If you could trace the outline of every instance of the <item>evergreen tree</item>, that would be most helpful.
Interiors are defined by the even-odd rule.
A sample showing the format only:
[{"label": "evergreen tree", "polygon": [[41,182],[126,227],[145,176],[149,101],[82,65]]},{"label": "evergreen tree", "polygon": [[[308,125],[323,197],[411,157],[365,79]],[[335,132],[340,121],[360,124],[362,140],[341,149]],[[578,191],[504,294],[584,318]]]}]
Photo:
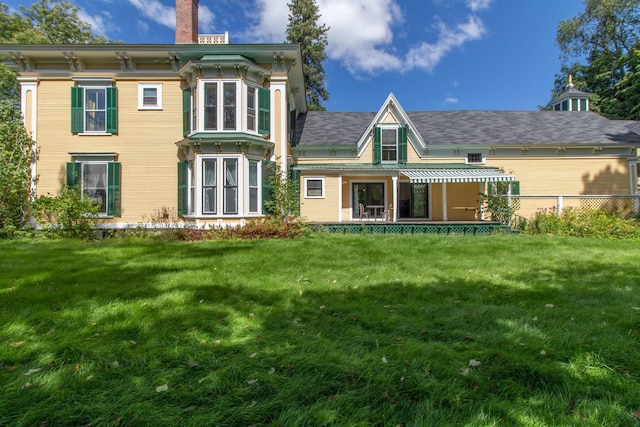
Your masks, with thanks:
[{"label": "evergreen tree", "polygon": [[325,110],[320,103],[327,100],[329,95],[324,86],[325,80],[325,74],[323,62],[327,57],[325,49],[328,43],[326,34],[329,28],[325,25],[318,25],[319,11],[315,0],[293,0],[288,4],[289,10],[289,22],[287,26],[287,42],[299,44],[301,48],[307,105],[309,110]]}]

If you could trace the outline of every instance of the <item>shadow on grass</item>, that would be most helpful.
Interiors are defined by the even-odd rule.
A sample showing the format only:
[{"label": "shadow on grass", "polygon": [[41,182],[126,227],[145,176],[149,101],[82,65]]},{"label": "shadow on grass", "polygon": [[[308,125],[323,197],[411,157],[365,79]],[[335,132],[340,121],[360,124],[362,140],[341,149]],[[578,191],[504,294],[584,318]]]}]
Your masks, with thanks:
[{"label": "shadow on grass", "polygon": [[638,293],[635,267],[610,263],[575,263],[564,268],[533,265],[512,275],[507,269],[485,279],[461,273],[422,275],[420,269],[394,281],[355,277],[347,284],[333,284],[322,266],[314,265],[315,277],[300,276],[300,271],[312,270],[311,263],[283,275],[254,265],[279,254],[263,254],[260,244],[241,242],[221,245],[157,244],[120,245],[115,253],[102,245],[61,244],[53,251],[38,246],[15,253],[9,275],[0,280],[2,317],[0,360],[0,425],[68,424],[129,425],[489,425],[496,423],[507,425],[633,425],[632,411],[639,400],[638,317],[630,305]]}]

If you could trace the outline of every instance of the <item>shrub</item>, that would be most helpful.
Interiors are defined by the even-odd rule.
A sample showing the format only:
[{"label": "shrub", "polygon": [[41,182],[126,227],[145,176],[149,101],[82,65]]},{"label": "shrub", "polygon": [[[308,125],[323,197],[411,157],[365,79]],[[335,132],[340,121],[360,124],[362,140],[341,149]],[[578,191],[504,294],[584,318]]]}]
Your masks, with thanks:
[{"label": "shrub", "polygon": [[537,213],[529,225],[528,232],[532,234],[550,234],[583,237],[616,238],[627,238],[636,239],[640,238],[640,223],[637,218],[628,218],[628,214],[623,215],[619,212],[610,212],[594,209],[570,209],[566,209],[559,215],[555,212],[544,211]]},{"label": "shrub", "polygon": [[33,215],[39,225],[49,233],[52,237],[81,238],[88,239],[94,237],[99,207],[88,200],[83,200],[79,190],[63,186],[58,197],[50,194],[40,196],[33,202]]}]

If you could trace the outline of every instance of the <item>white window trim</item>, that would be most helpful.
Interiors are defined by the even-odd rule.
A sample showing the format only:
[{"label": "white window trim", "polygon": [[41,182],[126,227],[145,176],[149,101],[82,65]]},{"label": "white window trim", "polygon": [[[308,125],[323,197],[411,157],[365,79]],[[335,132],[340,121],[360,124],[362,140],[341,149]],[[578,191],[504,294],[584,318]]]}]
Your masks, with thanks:
[{"label": "white window trim", "polygon": [[[242,130],[246,132],[256,133],[257,135],[258,129],[259,105],[259,87],[256,85],[245,83],[242,88],[243,97],[242,100],[242,121],[243,123]],[[248,129],[248,92],[249,86],[255,90],[254,97],[254,129]]]},{"label": "white window trim", "polygon": [[[400,124],[390,124],[386,125],[382,124],[383,125],[379,125],[380,129],[380,147],[381,163],[397,164],[399,155],[399,132]],[[381,157],[383,157],[383,151],[382,134],[384,130],[391,130],[395,131],[395,146],[396,160],[385,160]]]},{"label": "white window trim", "polygon": [[[262,163],[260,158],[246,157],[244,163],[244,175],[243,190],[246,189],[245,194],[243,199],[245,216],[261,216],[262,187]],[[257,211],[252,213],[250,210],[250,204],[249,177],[250,169],[249,164],[250,160],[258,163],[257,168]]]},{"label": "white window trim", "polygon": [[112,216],[107,214],[108,208],[109,193],[108,178],[108,164],[114,160],[98,159],[93,159],[86,157],[75,161],[81,165],[81,171],[79,179],[79,183],[80,189],[81,199],[84,200],[84,193],[85,189],[84,182],[84,169],[85,165],[105,165],[105,201],[104,212],[100,212],[96,215],[101,218],[111,218]]},{"label": "white window trim", "polygon": [[[245,101],[243,97],[246,93],[243,89],[244,85],[242,79],[206,79],[198,82],[198,99],[197,101],[198,105],[197,114],[199,118],[197,131],[202,132],[240,132],[244,129],[243,125]],[[217,115],[216,119],[217,129],[215,130],[210,129],[204,130],[204,116],[205,104],[204,106],[205,95],[204,88],[206,84],[213,84],[217,84]],[[235,129],[224,129],[224,83],[234,83],[236,86],[236,102]]]},{"label": "white window trim", "polygon": [[[195,194],[194,216],[205,218],[237,218],[256,214],[247,214],[248,210],[248,195],[245,196],[245,185],[248,179],[248,162],[244,156],[234,155],[203,155],[195,157],[193,161],[196,168],[195,181],[196,181]],[[203,194],[202,190],[203,168],[203,161],[208,159],[217,159],[217,183],[216,194],[218,206],[217,204],[217,214],[203,213]],[[223,163],[225,159],[236,159],[238,168],[237,175],[238,182],[237,207],[238,212],[233,214],[224,214],[224,170]],[[261,170],[260,166],[258,172],[260,178]],[[261,193],[259,180],[259,198]],[[247,198],[245,204],[245,197]]]},{"label": "white window trim", "polygon": [[[465,157],[465,164],[478,165],[482,164],[486,164],[486,156],[484,153],[478,152],[468,152]],[[482,160],[479,162],[470,162],[469,159],[469,155],[471,155],[472,154],[480,154]]]},{"label": "white window trim", "polygon": [[[325,188],[325,177],[313,177],[309,176],[311,177],[304,177],[304,198],[307,199],[323,199],[326,197]],[[312,196],[308,195],[308,181],[321,181],[321,195],[319,196]]]},{"label": "white window trim", "polygon": [[[138,83],[138,110],[163,110],[162,95],[162,83]],[[144,89],[148,88],[155,88],[157,95],[157,105],[144,105]]]}]

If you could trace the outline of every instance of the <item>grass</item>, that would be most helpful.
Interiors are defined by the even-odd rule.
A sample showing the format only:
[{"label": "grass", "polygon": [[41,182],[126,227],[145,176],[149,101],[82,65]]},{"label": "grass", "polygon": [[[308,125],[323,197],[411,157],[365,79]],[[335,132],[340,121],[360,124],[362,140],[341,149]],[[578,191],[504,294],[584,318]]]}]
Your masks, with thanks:
[{"label": "grass", "polygon": [[638,242],[532,236],[322,236],[291,240],[199,242],[195,243],[106,240],[92,243],[69,241],[0,241],[0,426],[117,425],[184,426],[392,426],[457,425],[480,426],[637,426],[640,407],[640,293]]}]

